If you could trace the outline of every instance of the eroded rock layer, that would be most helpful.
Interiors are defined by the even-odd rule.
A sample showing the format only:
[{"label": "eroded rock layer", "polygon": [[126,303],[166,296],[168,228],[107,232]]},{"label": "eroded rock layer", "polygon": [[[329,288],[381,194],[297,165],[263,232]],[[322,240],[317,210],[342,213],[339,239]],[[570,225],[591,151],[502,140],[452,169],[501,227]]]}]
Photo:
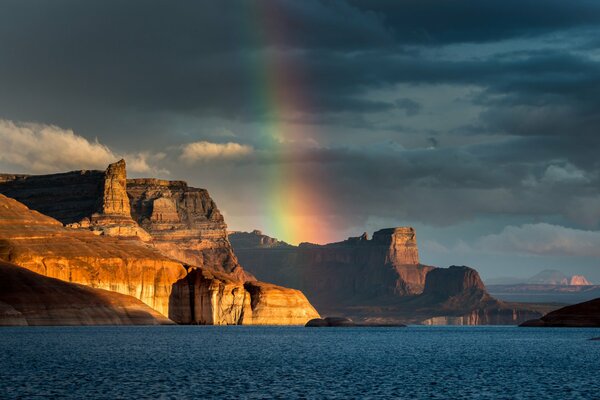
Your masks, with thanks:
[{"label": "eroded rock layer", "polygon": [[173,322],[135,298],[118,293],[65,282],[54,278],[49,278],[13,264],[0,261],[0,326],[29,325],[142,325],[173,324]]},{"label": "eroded rock layer", "polygon": [[419,264],[415,230],[409,227],[379,230],[370,241],[366,234],[342,242],[325,245],[302,244],[296,247],[270,238],[266,239],[260,232],[242,233],[230,233],[230,239],[243,265],[260,279],[264,279],[283,285],[301,289],[323,314],[348,316],[360,323],[369,325],[407,323],[442,324],[516,324],[531,318],[541,316],[545,307],[500,302],[488,294],[477,272],[473,268],[463,267],[437,268]]},{"label": "eroded rock layer", "polygon": [[426,275],[433,267],[423,265],[419,263],[416,235],[413,228],[405,227],[380,230],[373,235],[373,239],[369,240],[366,234],[341,242],[324,245],[304,243],[299,246],[292,246],[274,239],[268,240],[258,230],[251,233],[232,233],[229,237],[242,264],[259,279],[302,290],[318,309],[329,308],[332,304],[345,305],[358,302],[373,304],[403,295],[417,294],[423,290]]},{"label": "eroded rock layer", "polygon": [[24,205],[0,194],[0,258],[49,277],[133,296],[164,315],[168,316],[169,297],[173,283],[185,276],[186,272],[181,264],[166,257],[156,250],[138,242],[121,240],[113,237],[98,236],[88,231],[65,228],[61,223],[36,211],[30,210]]},{"label": "eroded rock layer", "polygon": [[227,226],[218,208],[206,190],[190,187],[184,181],[171,181],[156,179],[129,179],[127,183],[127,193],[130,200],[132,217],[153,237],[153,244],[165,254],[184,263],[230,274],[241,282],[256,279],[240,266],[227,237]]},{"label": "eroded rock layer", "polygon": [[[91,231],[66,228],[56,220],[31,209],[13,199],[0,194],[0,259],[11,262],[39,274],[64,281],[120,293],[134,297],[177,323],[230,324],[301,324],[319,315],[302,294],[296,290],[279,287],[258,282],[241,282],[227,274],[214,272],[204,268],[185,266],[167,257],[154,248],[141,242],[115,237],[94,235]],[[13,311],[5,305],[0,305],[1,309],[12,315]],[[104,323],[99,310],[98,316],[100,323]]]},{"label": "eroded rock layer", "polygon": [[129,203],[126,191],[126,167],[124,159],[108,166],[107,171],[75,171],[64,173],[32,176],[22,175],[1,175],[0,184],[0,193],[15,199],[31,208],[55,219],[72,228],[82,228],[100,234],[112,236],[138,238],[147,242],[151,238],[131,217]]}]

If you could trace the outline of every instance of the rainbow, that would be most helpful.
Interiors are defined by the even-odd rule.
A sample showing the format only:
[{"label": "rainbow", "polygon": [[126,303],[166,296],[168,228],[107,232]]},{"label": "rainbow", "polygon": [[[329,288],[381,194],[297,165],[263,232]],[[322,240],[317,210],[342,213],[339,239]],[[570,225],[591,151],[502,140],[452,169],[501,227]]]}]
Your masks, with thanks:
[{"label": "rainbow", "polygon": [[307,110],[306,97],[302,90],[303,86],[302,72],[297,65],[290,65],[275,48],[268,46],[272,43],[284,43],[285,29],[279,24],[283,19],[279,17],[276,2],[250,2],[259,23],[259,29],[254,31],[265,54],[256,60],[256,93],[260,107],[266,111],[268,121],[262,135],[265,146],[275,158],[268,165],[266,188],[268,194],[266,216],[262,229],[266,234],[293,244],[308,241],[314,243],[323,243],[331,240],[328,228],[323,218],[328,200],[326,189],[310,178],[305,163],[298,161],[298,146],[317,135],[315,131],[292,121],[296,117],[300,116],[298,110]]}]

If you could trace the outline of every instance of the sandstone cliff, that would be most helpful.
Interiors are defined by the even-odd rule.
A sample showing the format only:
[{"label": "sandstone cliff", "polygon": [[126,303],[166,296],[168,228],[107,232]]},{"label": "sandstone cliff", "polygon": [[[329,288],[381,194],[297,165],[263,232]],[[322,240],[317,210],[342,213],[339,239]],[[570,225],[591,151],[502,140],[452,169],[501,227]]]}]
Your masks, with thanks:
[{"label": "sandstone cliff", "polygon": [[220,212],[206,190],[190,187],[184,181],[169,181],[157,179],[127,179],[125,161],[121,160],[108,166],[107,171],[75,171],[66,173],[34,176],[20,175],[0,175],[0,192],[25,204],[30,208],[52,217],[71,228],[90,230],[97,234],[125,238],[136,238],[152,244],[164,254],[183,263],[229,273],[241,282],[256,279],[241,267],[227,238],[226,225]]},{"label": "sandstone cliff", "polygon": [[568,306],[551,312],[544,316],[538,319],[530,320],[525,322],[520,326],[529,327],[600,327],[600,298]]},{"label": "sandstone cliff", "polygon": [[242,282],[256,279],[240,266],[227,237],[226,225],[222,215],[206,190],[190,187],[184,181],[170,181],[155,179],[129,179],[127,183],[127,193],[131,206],[131,216],[153,237],[153,244],[165,254],[173,258],[188,264],[228,273]]},{"label": "sandstone cliff", "polygon": [[[255,282],[242,282],[225,273],[215,273],[199,267],[185,266],[167,257],[154,248],[139,241],[107,236],[98,236],[87,230],[67,228],[54,219],[32,210],[13,199],[0,195],[0,260],[5,260],[45,276],[132,296],[140,300],[155,310],[179,323],[226,324],[303,324],[318,314],[302,294],[296,290]],[[240,298],[249,305],[238,310],[237,303]],[[93,314],[103,321],[100,314]]]},{"label": "sandstone cliff", "polygon": [[266,240],[260,232],[230,234],[230,240],[241,262],[259,278],[302,290],[324,315],[346,315],[363,324],[389,324],[406,323],[445,324],[514,324],[542,315],[541,310],[548,310],[543,307],[500,302],[488,294],[477,272],[467,267],[437,268],[420,264],[414,228],[404,227],[385,229],[375,232],[371,241],[366,234],[340,242],[326,245],[302,244],[296,247],[287,245],[270,238]]},{"label": "sandstone cliff", "polygon": [[173,322],[135,298],[117,293],[64,282],[60,280],[46,277],[15,265],[0,261],[0,326],[17,325],[142,325],[173,324]]},{"label": "sandstone cliff", "polygon": [[32,210],[13,199],[0,195],[0,258],[46,276],[133,296],[164,315],[168,316],[169,297],[173,283],[186,276],[186,271],[181,264],[168,258],[157,251],[138,242],[121,240],[113,237],[98,236],[88,231],[65,228],[62,224],[54,219]]},{"label": "sandstone cliff", "polygon": [[[423,265],[419,263],[415,229],[406,227],[379,230],[370,241],[365,233],[358,237],[353,237],[341,242],[324,245],[304,243],[294,247],[271,238],[267,239],[258,231],[250,233],[232,233],[229,237],[242,264],[260,279],[302,290],[318,309],[328,309],[333,305],[364,304],[368,303],[380,304],[401,295],[417,294],[423,290],[426,275],[433,267]],[[258,237],[254,241],[249,236]]]},{"label": "sandstone cliff", "polygon": [[0,175],[0,193],[15,199],[33,209],[58,220],[69,227],[88,229],[98,234],[113,236],[137,238],[147,241],[152,238],[131,218],[128,198],[126,192],[126,168],[124,159],[108,166],[107,171],[75,171],[64,173],[32,176],[22,175]]}]

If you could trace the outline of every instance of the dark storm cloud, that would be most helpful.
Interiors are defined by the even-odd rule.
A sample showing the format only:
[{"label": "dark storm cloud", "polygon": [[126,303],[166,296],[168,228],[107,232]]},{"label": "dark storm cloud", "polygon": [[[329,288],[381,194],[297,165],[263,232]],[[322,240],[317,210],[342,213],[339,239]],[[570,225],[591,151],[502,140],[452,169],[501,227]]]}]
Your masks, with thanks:
[{"label": "dark storm cloud", "polygon": [[[303,180],[326,181],[339,202],[338,212],[365,219],[376,210],[383,217],[399,215],[436,223],[449,223],[482,214],[560,215],[580,223],[587,218],[597,224],[598,160],[600,113],[600,68],[596,38],[600,21],[599,1],[520,0],[502,1],[370,1],[229,1],[225,2],[117,1],[3,1],[0,6],[0,118],[57,124],[90,138],[97,135],[110,144],[127,140],[152,144],[158,136],[168,143],[178,117],[191,118],[198,125],[213,117],[241,125],[240,134],[252,123],[260,124],[271,118],[272,107],[264,93],[282,74],[285,91],[303,99],[293,105],[288,121],[321,125],[324,136],[341,143],[292,153],[284,160],[304,165]],[[412,119],[442,119],[429,105],[445,95],[440,91],[420,96],[394,89],[401,84],[417,92],[425,87],[477,88],[464,101],[464,110],[479,110],[460,127],[445,127],[442,120],[434,128],[411,125]],[[394,143],[414,133],[423,135],[422,146],[430,149],[404,149]],[[259,147],[247,161],[260,166],[281,161]],[[372,146],[352,146],[357,139],[377,134],[392,141]],[[453,145],[451,139],[464,137],[481,142]],[[243,137],[244,144],[255,144],[261,140]],[[569,207],[572,203],[581,205],[579,214]],[[518,51],[512,48],[510,41],[520,42]],[[337,128],[344,135],[329,133]],[[177,173],[177,165],[167,167]]]}]

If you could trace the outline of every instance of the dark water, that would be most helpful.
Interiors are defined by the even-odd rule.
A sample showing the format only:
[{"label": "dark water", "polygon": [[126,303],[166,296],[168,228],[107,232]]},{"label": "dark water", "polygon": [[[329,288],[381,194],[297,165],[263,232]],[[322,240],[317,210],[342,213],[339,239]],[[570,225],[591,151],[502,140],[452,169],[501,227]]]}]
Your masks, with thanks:
[{"label": "dark water", "polygon": [[573,399],[577,398],[600,399],[600,341],[588,341],[592,337],[600,336],[600,329],[545,329],[506,327],[441,327],[312,329],[291,327],[110,327],[0,328],[0,398],[253,398],[384,398]]}]

